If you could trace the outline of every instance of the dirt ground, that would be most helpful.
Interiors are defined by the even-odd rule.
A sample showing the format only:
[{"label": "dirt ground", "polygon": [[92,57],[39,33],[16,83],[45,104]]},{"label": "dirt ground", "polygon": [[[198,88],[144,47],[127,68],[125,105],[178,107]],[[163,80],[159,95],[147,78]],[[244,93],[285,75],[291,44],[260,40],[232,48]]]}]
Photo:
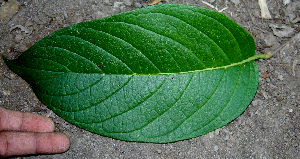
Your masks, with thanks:
[{"label": "dirt ground", "polygon": [[[300,38],[300,0],[267,0],[268,7],[272,17],[271,19],[262,19],[259,5],[257,0],[204,0],[211,5],[208,5],[201,0],[169,0],[170,3],[180,3],[198,6],[215,10],[220,10],[247,30],[255,38],[257,54],[269,51],[275,56],[266,60],[257,60],[260,74],[260,79],[257,93],[252,102],[243,114],[227,125],[215,131],[199,137],[173,143],[163,144],[141,143],[121,141],[105,137],[88,132],[68,123],[56,115],[38,100],[28,84],[9,69],[0,58],[0,107],[27,112],[32,112],[49,117],[55,122],[56,130],[65,133],[70,137],[71,147],[66,153],[51,155],[28,156],[23,158],[148,158],[270,158],[299,158],[300,154]],[[0,24],[0,53],[9,58],[13,59],[41,39],[57,30],[76,23],[101,18],[126,11],[147,6],[148,2],[144,0],[66,0],[62,1],[56,0],[17,0],[16,4],[20,7],[17,13],[7,24]],[[4,1],[0,0],[1,5]],[[167,1],[160,2],[167,3]]]}]

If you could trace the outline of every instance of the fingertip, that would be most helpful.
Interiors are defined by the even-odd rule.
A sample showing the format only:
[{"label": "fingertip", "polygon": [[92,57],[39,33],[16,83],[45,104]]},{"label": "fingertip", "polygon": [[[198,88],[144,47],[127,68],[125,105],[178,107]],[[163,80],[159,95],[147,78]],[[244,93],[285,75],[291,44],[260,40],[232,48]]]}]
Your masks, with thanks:
[{"label": "fingertip", "polygon": [[38,115],[36,114],[28,113],[24,113],[23,116],[23,122],[20,129],[21,131],[25,131],[42,132],[54,132],[55,128],[54,124],[52,120],[43,116]]},{"label": "fingertip", "polygon": [[56,133],[47,133],[47,136],[43,135],[39,136],[37,140],[37,152],[40,153],[47,154],[62,153],[68,150],[70,146],[70,140],[68,136],[64,134],[59,132],[54,132]]},{"label": "fingertip", "polygon": [[57,139],[59,143],[58,146],[58,152],[56,153],[61,153],[67,151],[69,149],[70,145],[70,140],[69,138],[66,134],[59,132],[57,134],[59,137]]}]

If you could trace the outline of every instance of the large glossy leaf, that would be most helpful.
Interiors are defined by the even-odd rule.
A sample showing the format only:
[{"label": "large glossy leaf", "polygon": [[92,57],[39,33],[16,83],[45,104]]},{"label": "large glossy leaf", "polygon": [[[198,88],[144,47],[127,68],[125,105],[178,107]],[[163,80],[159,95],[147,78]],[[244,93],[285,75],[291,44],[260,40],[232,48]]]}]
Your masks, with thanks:
[{"label": "large glossy leaf", "polygon": [[171,5],[157,5],[122,13],[105,18],[73,25],[58,31],[44,38],[25,52],[16,60],[10,61],[5,59],[8,66],[30,84],[39,99],[57,114],[71,123],[92,132],[122,140],[133,141],[163,143],[187,139],[202,135],[225,125],[243,113],[255,95],[258,84],[258,70],[254,59],[266,57],[262,55],[255,55],[254,40],[245,30],[223,14],[203,8],[192,6],[175,4]]}]

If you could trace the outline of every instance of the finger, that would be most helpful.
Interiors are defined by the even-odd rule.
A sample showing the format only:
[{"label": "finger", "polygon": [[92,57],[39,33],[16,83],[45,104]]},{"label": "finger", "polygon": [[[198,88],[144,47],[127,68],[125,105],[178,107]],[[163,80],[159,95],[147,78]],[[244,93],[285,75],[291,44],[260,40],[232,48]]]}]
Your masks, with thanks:
[{"label": "finger", "polygon": [[42,132],[53,132],[55,128],[52,120],[48,118],[38,115],[30,113],[24,113],[16,111],[8,110],[5,109],[0,107],[0,131],[6,130],[13,131],[23,131]]},{"label": "finger", "polygon": [[65,134],[57,132],[53,133],[41,133],[21,132],[0,132],[0,157],[17,156],[35,154],[48,154],[61,153],[67,151],[70,145],[70,141],[69,139]]}]

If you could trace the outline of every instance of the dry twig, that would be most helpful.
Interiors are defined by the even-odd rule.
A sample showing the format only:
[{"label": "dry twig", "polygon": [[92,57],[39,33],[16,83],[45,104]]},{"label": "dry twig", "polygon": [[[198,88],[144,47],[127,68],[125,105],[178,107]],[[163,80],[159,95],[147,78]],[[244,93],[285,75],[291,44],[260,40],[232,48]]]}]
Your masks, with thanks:
[{"label": "dry twig", "polygon": [[261,9],[261,17],[264,19],[271,19],[271,16],[267,6],[266,0],[258,0],[259,5]]}]

